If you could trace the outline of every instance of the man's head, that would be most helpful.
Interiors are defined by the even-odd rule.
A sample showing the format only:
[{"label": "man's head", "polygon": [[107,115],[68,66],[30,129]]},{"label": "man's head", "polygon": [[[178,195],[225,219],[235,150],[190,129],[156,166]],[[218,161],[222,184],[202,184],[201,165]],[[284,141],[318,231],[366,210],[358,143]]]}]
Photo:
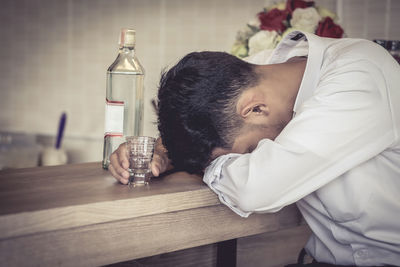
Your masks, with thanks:
[{"label": "man's head", "polygon": [[221,148],[230,149],[243,124],[243,119],[236,113],[236,105],[238,98],[245,89],[254,86],[258,83],[258,76],[254,69],[254,66],[226,53],[220,52],[196,52],[187,55],[161,77],[158,99],[158,127],[164,144],[175,167],[189,172],[198,173],[204,169],[209,161],[214,148]]},{"label": "man's head", "polygon": [[175,168],[193,173],[201,173],[212,158],[232,152],[241,153],[251,152],[262,138],[275,139],[290,120],[292,116],[293,105],[303,76],[306,60],[302,59],[280,64],[260,65],[250,64],[226,53],[220,52],[200,52],[188,54],[173,67],[161,77],[158,99],[158,126],[163,143]]}]

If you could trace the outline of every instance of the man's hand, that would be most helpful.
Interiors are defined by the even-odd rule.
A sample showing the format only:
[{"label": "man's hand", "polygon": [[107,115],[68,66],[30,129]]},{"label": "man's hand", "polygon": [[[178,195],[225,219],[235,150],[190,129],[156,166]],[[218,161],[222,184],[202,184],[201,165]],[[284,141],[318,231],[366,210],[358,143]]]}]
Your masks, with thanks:
[{"label": "man's hand", "polygon": [[[129,164],[129,157],[126,144],[127,143],[123,143],[111,154],[110,159],[110,164],[108,168],[111,173],[117,180],[123,184],[128,184],[129,178],[129,174],[128,170]],[[168,159],[167,152],[162,143],[161,138],[158,138],[155,145],[153,157],[151,164],[151,171],[154,176],[158,176],[162,173],[171,168],[170,164],[170,160]]]},{"label": "man's hand", "polygon": [[162,139],[158,138],[155,145],[153,157],[151,164],[151,168],[153,176],[158,176],[162,173],[168,170],[172,169],[171,162],[169,158],[168,159],[167,151],[163,145],[162,143]]}]

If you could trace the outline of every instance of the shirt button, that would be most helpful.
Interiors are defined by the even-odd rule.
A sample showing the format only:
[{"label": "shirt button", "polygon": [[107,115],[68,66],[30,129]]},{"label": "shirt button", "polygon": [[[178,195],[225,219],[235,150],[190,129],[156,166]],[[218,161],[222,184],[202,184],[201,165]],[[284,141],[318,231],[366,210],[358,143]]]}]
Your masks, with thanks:
[{"label": "shirt button", "polygon": [[362,250],[358,250],[356,253],[357,256],[361,258],[369,256],[367,255],[369,254],[367,249],[360,249]]}]

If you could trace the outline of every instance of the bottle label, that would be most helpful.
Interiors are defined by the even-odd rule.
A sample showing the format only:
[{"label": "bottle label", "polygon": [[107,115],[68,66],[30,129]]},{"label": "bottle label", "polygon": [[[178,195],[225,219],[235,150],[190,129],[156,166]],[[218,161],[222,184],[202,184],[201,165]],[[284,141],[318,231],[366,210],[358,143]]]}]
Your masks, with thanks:
[{"label": "bottle label", "polygon": [[106,98],[105,115],[105,137],[108,136],[116,136],[121,137],[123,136],[123,132],[124,110],[124,102],[122,101],[111,101],[107,99]]}]

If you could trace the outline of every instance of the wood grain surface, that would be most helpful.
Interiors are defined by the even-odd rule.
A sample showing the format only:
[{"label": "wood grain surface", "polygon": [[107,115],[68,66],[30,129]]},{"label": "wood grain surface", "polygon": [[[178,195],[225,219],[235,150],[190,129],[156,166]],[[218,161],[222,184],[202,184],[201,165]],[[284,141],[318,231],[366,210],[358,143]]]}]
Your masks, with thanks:
[{"label": "wood grain surface", "polygon": [[[296,263],[300,251],[304,246],[310,234],[310,229],[304,224],[297,227],[239,238],[237,242],[237,267],[281,267],[290,264]],[[217,244],[206,245],[148,257],[107,265],[107,267],[200,267],[215,267],[217,258]]]},{"label": "wood grain surface", "polygon": [[295,227],[301,224],[301,217],[296,207],[292,205],[275,214],[255,214],[246,219],[240,217],[219,203],[217,196],[203,183],[200,177],[180,172],[152,180],[149,186],[131,187],[117,183],[107,172],[101,169],[100,163],[91,163],[51,167],[0,171],[0,266],[98,266],[141,258],[241,237]]},{"label": "wood grain surface", "polygon": [[118,183],[108,172],[102,169],[100,163],[89,163],[49,167],[0,171],[0,239],[15,236],[52,230],[57,230],[142,216],[215,205],[219,204],[218,198],[202,182],[200,177],[181,172],[159,178],[153,178],[149,186],[132,187]]},{"label": "wood grain surface", "polygon": [[31,168],[0,171],[0,214],[8,214],[78,205],[125,199],[135,199],[150,196],[200,190],[207,191],[207,187],[203,184],[201,177],[181,172],[168,176],[160,178],[153,178],[149,186],[137,187],[133,188],[119,183],[112,177],[108,171],[102,169],[101,162],[97,163],[74,164],[49,167]]}]

